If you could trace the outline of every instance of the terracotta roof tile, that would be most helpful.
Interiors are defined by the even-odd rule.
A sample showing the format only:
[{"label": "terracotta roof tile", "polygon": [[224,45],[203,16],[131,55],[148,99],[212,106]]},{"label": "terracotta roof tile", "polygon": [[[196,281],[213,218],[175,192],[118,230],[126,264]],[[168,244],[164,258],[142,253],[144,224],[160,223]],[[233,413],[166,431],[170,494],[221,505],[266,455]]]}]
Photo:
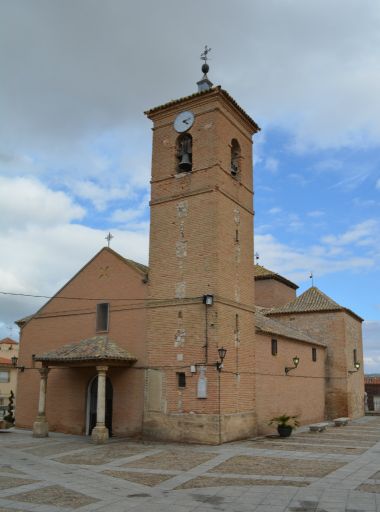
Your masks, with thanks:
[{"label": "terracotta roof tile", "polygon": [[316,287],[311,287],[294,300],[282,306],[270,309],[267,314],[270,315],[293,313],[317,312],[324,311],[344,311],[352,315],[362,321],[363,319],[350,310],[341,306],[328,296],[321,291]]},{"label": "terracotta roof tile", "polygon": [[256,264],[254,266],[254,279],[257,280],[273,279],[283,283],[290,287],[294,289],[298,289],[298,285],[297,285],[291,281],[277,273],[274,272],[260,265]]},{"label": "terracotta roof tile", "polygon": [[326,344],[311,337],[307,334],[300,330],[290,326],[286,323],[266,317],[263,310],[256,309],[255,320],[256,325],[256,329],[259,333],[261,332],[266,334],[280,336],[292,339],[309,343],[314,345],[327,346]]},{"label": "terracotta roof tile", "polygon": [[78,342],[65,345],[55,350],[36,355],[34,359],[37,361],[49,362],[99,361],[113,360],[134,362],[138,360],[126,350],[117,345],[117,343],[109,338],[107,334],[86,339]]},{"label": "terracotta roof tile", "polygon": [[7,337],[0,340],[0,344],[5,344],[18,345],[18,343],[12,339],[8,337]]},{"label": "terracotta roof tile", "polygon": [[260,131],[260,128],[257,124],[232,97],[229,93],[220,86],[215,86],[208,90],[193,93],[193,94],[170,101],[166,103],[150,109],[144,112],[148,117],[155,113],[170,107],[177,104],[202,96],[209,95],[218,94],[227,99],[246,119],[251,124],[254,131]]}]

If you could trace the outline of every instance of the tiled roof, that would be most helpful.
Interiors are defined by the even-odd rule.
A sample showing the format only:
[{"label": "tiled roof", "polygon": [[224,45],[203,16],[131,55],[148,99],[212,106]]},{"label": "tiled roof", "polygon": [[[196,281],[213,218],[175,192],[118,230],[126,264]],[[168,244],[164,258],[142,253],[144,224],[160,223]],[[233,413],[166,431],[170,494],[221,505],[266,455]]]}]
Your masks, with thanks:
[{"label": "tiled roof", "polygon": [[255,319],[256,327],[256,331],[260,333],[261,332],[266,334],[280,336],[292,339],[309,343],[314,345],[327,346],[326,344],[311,337],[309,335],[298,329],[296,329],[281,321],[266,317],[260,309],[256,309]]},{"label": "tiled roof", "polygon": [[0,357],[0,365],[11,365],[12,363],[12,361],[11,360],[6,358]]},{"label": "tiled roof", "polygon": [[253,127],[255,131],[260,131],[260,127],[256,123],[240,106],[230,95],[227,91],[226,91],[220,86],[215,86],[208,90],[197,92],[187,96],[174,100],[172,100],[166,103],[150,109],[144,112],[148,116],[157,112],[165,109],[177,104],[202,96],[215,94],[219,94],[228,100],[249,122]]},{"label": "tiled roof", "polygon": [[341,306],[321,291],[316,287],[311,287],[294,300],[282,306],[273,308],[268,311],[268,315],[276,314],[297,313],[329,311],[344,311],[352,315],[362,321],[363,319],[350,310]]},{"label": "tiled roof", "polygon": [[0,344],[5,344],[18,345],[18,343],[10,338],[8,337],[7,337],[0,340]]},{"label": "tiled roof", "polygon": [[134,362],[138,360],[126,350],[118,346],[116,342],[112,340],[106,335],[102,335],[86,339],[79,342],[65,345],[56,350],[51,351],[41,354],[36,354],[34,358],[36,361],[49,362],[100,361],[113,361],[113,360]]},{"label": "tiled roof", "polygon": [[110,252],[120,259],[122,261],[127,264],[144,273],[145,274],[147,274],[149,269],[146,265],[140,263],[130,259],[125,258],[111,248],[105,247],[104,249]]},{"label": "tiled roof", "polygon": [[255,280],[258,280],[273,279],[283,283],[290,287],[294,289],[298,289],[298,286],[294,283],[286,278],[260,265],[256,264],[254,266],[254,276]]}]

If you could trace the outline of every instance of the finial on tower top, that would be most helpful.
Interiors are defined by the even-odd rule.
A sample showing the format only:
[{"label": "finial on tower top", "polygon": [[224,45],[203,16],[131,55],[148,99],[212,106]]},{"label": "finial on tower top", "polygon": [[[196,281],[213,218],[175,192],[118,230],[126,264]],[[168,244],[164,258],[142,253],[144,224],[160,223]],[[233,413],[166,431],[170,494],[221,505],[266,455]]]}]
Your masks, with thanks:
[{"label": "finial on tower top", "polygon": [[210,90],[212,86],[212,82],[208,79],[207,74],[209,70],[209,66],[207,63],[208,57],[208,53],[212,50],[206,44],[204,50],[201,54],[200,59],[204,61],[204,63],[201,68],[203,73],[203,76],[201,80],[197,82],[198,88],[198,92],[207,91],[205,90]]}]

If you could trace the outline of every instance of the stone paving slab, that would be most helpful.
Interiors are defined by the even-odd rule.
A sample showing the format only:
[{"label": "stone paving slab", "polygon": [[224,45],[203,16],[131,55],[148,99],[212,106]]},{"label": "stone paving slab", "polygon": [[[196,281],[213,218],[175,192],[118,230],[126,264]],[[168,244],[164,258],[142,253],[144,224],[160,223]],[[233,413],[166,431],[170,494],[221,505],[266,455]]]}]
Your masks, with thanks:
[{"label": "stone paving slab", "polygon": [[249,446],[256,449],[271,449],[276,450],[297,451],[301,451],[317,453],[326,453],[348,455],[356,455],[364,453],[366,451],[365,448],[348,447],[339,447],[331,445],[327,446],[323,446],[314,444],[298,443],[290,444],[292,443],[270,442],[265,442],[265,441],[260,444],[260,442],[253,443]]},{"label": "stone paving slab", "polygon": [[105,463],[110,462],[118,458],[124,458],[128,456],[143,453],[149,449],[146,447],[131,446],[126,443],[118,443],[116,444],[108,444],[76,453],[62,456],[54,459],[58,462],[66,464],[97,465],[105,464]]},{"label": "stone paving slab", "polygon": [[209,476],[205,476],[197,477],[178,486],[174,489],[188,489],[197,488],[214,487],[237,486],[250,486],[263,485],[303,487],[307,487],[310,483],[303,481],[294,481],[285,479],[283,480],[256,479],[238,478]]},{"label": "stone paving slab", "polygon": [[295,459],[290,462],[288,458],[262,457],[251,457],[242,455],[233,457],[216,467],[212,472],[232,473],[266,475],[277,475],[312,477],[322,477],[343,466],[342,462]]},{"label": "stone paving slab", "polygon": [[7,476],[0,475],[0,490],[7,489],[24,485],[27,485],[35,482],[35,480],[28,479],[22,478],[18,478]]},{"label": "stone paving slab", "polygon": [[146,443],[133,440],[112,440],[107,445],[97,446],[90,443],[88,438],[54,433],[48,439],[32,439],[30,432],[15,430],[5,436],[0,436],[1,467],[0,472],[0,512],[68,512],[75,509],[81,512],[209,512],[380,512],[380,421],[373,417],[366,417],[338,430],[333,427],[322,433],[310,433],[301,429],[289,439],[268,438],[230,443],[220,446],[185,445],[170,443]]},{"label": "stone paving slab", "polygon": [[98,501],[98,500],[80,493],[70,490],[58,485],[55,485],[35,490],[14,495],[15,496],[8,496],[8,500],[23,501],[30,503],[44,504],[71,508],[76,509],[81,507]]},{"label": "stone paving slab", "polygon": [[196,452],[190,448],[186,450],[181,449],[177,451],[163,451],[158,454],[146,457],[134,462],[123,464],[123,467],[133,466],[134,467],[139,467],[149,469],[167,469],[169,470],[174,469],[180,471],[186,471],[192,469],[192,468],[210,460],[216,456],[216,453],[204,453]]},{"label": "stone paving slab", "polygon": [[106,470],[101,473],[114,477],[122,479],[137,483],[151,487],[155,486],[171,478],[171,475],[155,473],[146,473],[121,471],[111,470]]}]

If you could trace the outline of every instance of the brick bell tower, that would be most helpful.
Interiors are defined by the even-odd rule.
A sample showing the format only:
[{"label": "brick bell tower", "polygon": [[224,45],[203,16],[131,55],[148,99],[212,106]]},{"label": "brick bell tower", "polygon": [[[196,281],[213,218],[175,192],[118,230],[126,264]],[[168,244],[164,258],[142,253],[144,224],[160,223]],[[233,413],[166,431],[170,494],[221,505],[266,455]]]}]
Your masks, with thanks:
[{"label": "brick bell tower", "polygon": [[[153,122],[153,138],[151,200],[148,319],[147,332],[147,361],[144,421],[143,430],[147,435],[160,439],[217,444],[254,435],[256,430],[255,409],[254,342],[253,209],[252,135],[260,128],[221,86],[213,87],[207,76],[207,47],[202,57],[205,62],[202,67],[203,77],[198,83],[198,92],[151,109],[145,113]],[[220,365],[222,352],[226,349],[224,360]]]}]

